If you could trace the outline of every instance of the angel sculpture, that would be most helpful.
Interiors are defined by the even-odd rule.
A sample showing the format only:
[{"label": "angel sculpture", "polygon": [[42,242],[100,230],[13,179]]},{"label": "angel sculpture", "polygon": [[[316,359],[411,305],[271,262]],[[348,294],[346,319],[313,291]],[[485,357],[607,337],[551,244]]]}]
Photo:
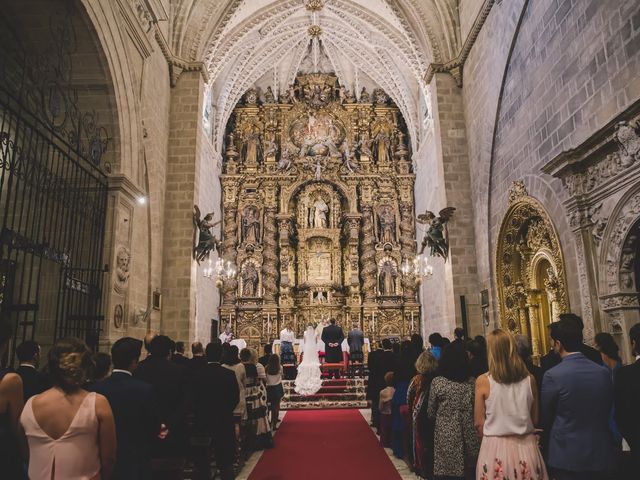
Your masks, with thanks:
[{"label": "angel sculpture", "polygon": [[446,261],[449,249],[446,227],[447,222],[451,219],[456,209],[453,207],[448,207],[441,210],[437,216],[432,212],[427,210],[424,214],[418,215],[417,219],[418,223],[430,225],[422,241],[420,253],[421,255],[428,244],[430,251],[431,256],[440,256]]},{"label": "angel sculpture", "polygon": [[195,226],[198,228],[199,232],[198,243],[194,249],[194,256],[199,265],[202,260],[208,258],[212,249],[220,252],[220,247],[218,239],[213,235],[212,230],[213,227],[221,223],[221,221],[213,223],[214,216],[214,212],[207,213],[201,220],[201,212],[198,206],[194,204],[194,211],[193,218]]}]

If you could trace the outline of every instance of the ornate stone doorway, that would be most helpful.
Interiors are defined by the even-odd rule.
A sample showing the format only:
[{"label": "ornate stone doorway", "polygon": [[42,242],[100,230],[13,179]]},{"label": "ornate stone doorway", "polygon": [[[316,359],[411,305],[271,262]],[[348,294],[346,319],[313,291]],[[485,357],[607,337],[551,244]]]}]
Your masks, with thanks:
[{"label": "ornate stone doorway", "polygon": [[528,336],[531,342],[534,358],[544,355],[550,348],[547,326],[558,318],[559,314],[569,310],[564,265],[559,239],[549,217],[540,203],[528,194],[522,182],[515,182],[510,192],[510,206],[501,225],[496,254],[496,274],[502,326],[514,333],[520,333]]}]

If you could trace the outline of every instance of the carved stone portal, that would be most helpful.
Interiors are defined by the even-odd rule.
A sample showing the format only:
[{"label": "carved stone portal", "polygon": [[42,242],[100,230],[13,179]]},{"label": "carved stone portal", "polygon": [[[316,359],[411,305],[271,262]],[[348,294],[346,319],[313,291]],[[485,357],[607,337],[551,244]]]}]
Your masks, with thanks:
[{"label": "carved stone portal", "polygon": [[334,316],[346,330],[356,321],[372,340],[381,336],[403,336],[419,330],[420,313],[414,283],[401,279],[398,266],[415,254],[415,226],[413,222],[413,188],[415,180],[405,142],[406,130],[397,108],[389,102],[384,92],[377,92],[374,103],[346,103],[339,93],[344,90],[333,74],[299,75],[282,104],[269,97],[262,105],[251,91],[236,109],[229,123],[223,174],[221,178],[223,197],[223,257],[239,266],[238,282],[224,285],[220,315],[224,322],[231,322],[237,336],[247,339],[253,346],[274,338],[286,323],[300,335],[308,323],[315,324]]},{"label": "carved stone portal", "polygon": [[510,331],[528,336],[531,342],[534,357],[538,357],[548,352],[550,345],[547,329],[548,324],[558,319],[559,314],[569,311],[564,263],[559,240],[548,216],[538,201],[528,195],[523,183],[516,182],[510,192],[509,199],[511,204],[503,221],[498,240],[496,255],[496,275],[502,325]]}]

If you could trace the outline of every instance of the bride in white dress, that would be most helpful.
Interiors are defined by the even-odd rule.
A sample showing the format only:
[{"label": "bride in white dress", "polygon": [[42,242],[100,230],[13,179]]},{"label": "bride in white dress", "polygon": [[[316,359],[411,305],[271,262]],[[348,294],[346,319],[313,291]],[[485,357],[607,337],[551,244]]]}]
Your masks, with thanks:
[{"label": "bride in white dress", "polygon": [[298,368],[297,376],[295,380],[295,392],[302,395],[314,395],[321,387],[322,383],[320,365],[318,354],[317,339],[315,330],[312,326],[308,326],[304,334],[303,359]]}]

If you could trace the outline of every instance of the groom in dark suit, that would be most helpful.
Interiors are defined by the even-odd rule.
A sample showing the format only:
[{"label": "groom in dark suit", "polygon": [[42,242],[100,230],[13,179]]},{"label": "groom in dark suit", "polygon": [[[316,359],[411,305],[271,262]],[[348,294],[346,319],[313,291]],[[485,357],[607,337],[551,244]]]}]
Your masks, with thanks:
[{"label": "groom in dark suit", "polygon": [[[321,339],[325,345],[325,361],[328,363],[338,363],[343,361],[343,357],[341,345],[344,339],[344,336],[342,328],[336,325],[336,320],[332,318],[329,325],[323,329]],[[329,374],[338,378],[339,376],[339,370],[330,370]]]}]

